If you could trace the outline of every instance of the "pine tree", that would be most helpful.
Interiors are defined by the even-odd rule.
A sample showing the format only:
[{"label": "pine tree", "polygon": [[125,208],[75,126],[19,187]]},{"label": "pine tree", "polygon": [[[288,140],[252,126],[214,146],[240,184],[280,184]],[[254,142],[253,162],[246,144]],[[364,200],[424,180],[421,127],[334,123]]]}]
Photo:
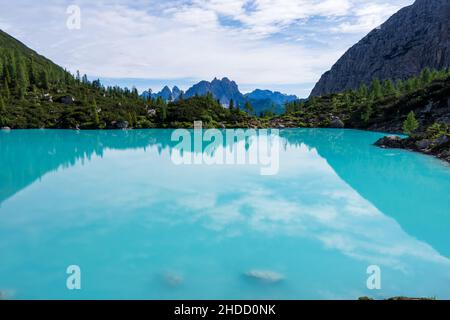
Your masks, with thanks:
[{"label": "pine tree", "polygon": [[353,108],[352,97],[351,92],[348,92],[344,94],[344,108],[349,109],[347,110],[351,110]]},{"label": "pine tree", "polygon": [[163,104],[162,109],[162,121],[164,122],[167,118],[167,105],[165,104]]},{"label": "pine tree", "polygon": [[97,106],[95,98],[93,100],[92,106],[93,122],[96,126],[98,126],[100,122],[98,113],[97,108]]},{"label": "pine tree", "polygon": [[29,64],[29,71],[28,69],[29,76],[28,74],[29,79],[29,83],[32,85],[36,85],[38,84],[38,80],[36,74],[35,66],[34,64],[34,60],[32,57]]},{"label": "pine tree", "polygon": [[317,98],[313,96],[314,97],[311,97],[308,101],[308,108],[313,109],[313,110],[316,109],[317,105]]},{"label": "pine tree", "polygon": [[364,104],[361,116],[361,118],[365,123],[369,122],[370,119],[373,113],[373,109],[371,103]]},{"label": "pine tree", "polygon": [[401,93],[403,93],[404,92],[405,82],[400,79],[396,81],[395,86],[396,92],[398,97]]},{"label": "pine tree", "polygon": [[128,112],[127,116],[127,120],[129,124],[129,127],[132,128],[134,126],[132,114],[129,112]]},{"label": "pine tree", "polygon": [[420,88],[420,79],[417,77],[413,78],[412,81],[414,90],[416,90]]},{"label": "pine tree", "polygon": [[4,101],[2,96],[0,94],[0,127],[6,126],[5,125],[5,119],[6,109]]},{"label": "pine tree", "polygon": [[286,115],[294,113],[296,108],[295,106],[295,102],[289,102],[291,103],[286,103],[285,108],[285,110],[284,114],[286,114]]},{"label": "pine tree", "polygon": [[250,102],[247,101],[245,104],[245,108],[246,112],[250,115],[252,115],[254,111],[254,109]]},{"label": "pine tree", "polygon": [[213,104],[215,102],[213,94],[211,92],[207,92],[206,97],[207,100],[209,104]]},{"label": "pine tree", "polygon": [[337,112],[338,110],[338,105],[339,107],[338,100],[337,96],[333,96],[331,103],[331,108],[333,112]]},{"label": "pine tree", "polygon": [[372,97],[376,99],[380,99],[383,98],[383,92],[381,84],[379,80],[378,79],[374,79],[372,82],[371,89],[371,93]]},{"label": "pine tree", "polygon": [[40,84],[40,88],[45,89],[43,90],[48,90],[50,86],[49,85],[49,79],[48,74],[46,70],[42,70],[40,73],[39,80]]},{"label": "pine tree", "polygon": [[234,104],[234,100],[232,99],[230,99],[229,106],[229,110],[233,110],[235,105]]},{"label": "pine tree", "polygon": [[2,114],[6,113],[6,108],[5,103],[2,96],[0,94],[0,114]]},{"label": "pine tree", "polygon": [[410,134],[417,130],[419,126],[419,124],[417,120],[413,111],[411,111],[408,115],[403,125],[403,130],[406,134]]},{"label": "pine tree", "polygon": [[358,89],[358,90],[357,94],[360,99],[366,98],[368,95],[368,89],[365,83],[361,83]]},{"label": "pine tree", "polygon": [[86,74],[84,74],[82,78],[82,83],[85,84],[89,84],[88,78]]},{"label": "pine tree", "polygon": [[86,107],[88,107],[88,98],[86,92],[84,92],[82,98],[82,105]]},{"label": "pine tree", "polygon": [[384,95],[388,96],[397,95],[397,91],[391,80],[388,79],[384,81],[383,86]]},{"label": "pine tree", "polygon": [[414,91],[416,89],[415,86],[415,81],[414,83],[413,79],[408,79],[406,82],[405,89],[406,93],[410,93]]},{"label": "pine tree", "polygon": [[7,70],[7,76],[8,84],[14,86],[16,82],[16,67],[15,58],[9,52],[7,59],[7,65],[6,63]]},{"label": "pine tree", "polygon": [[12,80],[11,81],[10,68],[8,67],[8,63],[5,59],[5,63],[3,67],[3,77],[5,81],[8,85],[11,84]]},{"label": "pine tree", "polygon": [[4,79],[3,88],[3,95],[7,101],[10,99],[10,92],[8,83],[6,78]]},{"label": "pine tree", "polygon": [[432,81],[432,74],[431,70],[427,67],[426,68],[425,67],[421,73],[420,78],[420,83],[422,86],[426,86],[428,84]]},{"label": "pine tree", "polygon": [[17,58],[16,61],[16,90],[17,93],[20,98],[23,99],[25,93],[28,86],[28,78],[26,74],[25,67],[23,63],[20,58]]}]

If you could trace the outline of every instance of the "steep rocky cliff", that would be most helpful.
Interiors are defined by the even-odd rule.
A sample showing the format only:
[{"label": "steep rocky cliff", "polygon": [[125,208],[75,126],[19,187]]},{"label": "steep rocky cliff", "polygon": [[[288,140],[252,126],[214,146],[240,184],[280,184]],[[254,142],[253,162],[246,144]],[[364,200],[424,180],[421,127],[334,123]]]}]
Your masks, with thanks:
[{"label": "steep rocky cliff", "polygon": [[375,78],[382,80],[387,79],[405,79],[418,74],[426,67],[441,69],[450,67],[450,0],[417,0],[413,5],[403,8],[382,25],[371,32],[358,43],[347,51],[330,70],[323,75],[312,91],[312,96],[318,96],[357,88],[363,82],[368,84]]}]

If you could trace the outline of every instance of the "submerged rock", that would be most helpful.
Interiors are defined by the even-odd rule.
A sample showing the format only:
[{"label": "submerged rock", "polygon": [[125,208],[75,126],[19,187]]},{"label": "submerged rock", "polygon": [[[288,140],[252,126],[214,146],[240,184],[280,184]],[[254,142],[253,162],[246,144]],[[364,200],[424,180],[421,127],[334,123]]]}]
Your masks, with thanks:
[{"label": "submerged rock", "polygon": [[281,281],[284,280],[284,276],[278,273],[272,271],[258,270],[251,270],[245,274],[247,277],[267,283],[276,283]]},{"label": "submerged rock", "polygon": [[2,290],[0,290],[0,300],[7,300],[12,298],[13,294],[13,292]]},{"label": "submerged rock", "polygon": [[170,272],[166,272],[163,277],[165,282],[165,283],[172,287],[176,287],[181,285],[183,282],[183,278],[181,275],[174,273]]}]

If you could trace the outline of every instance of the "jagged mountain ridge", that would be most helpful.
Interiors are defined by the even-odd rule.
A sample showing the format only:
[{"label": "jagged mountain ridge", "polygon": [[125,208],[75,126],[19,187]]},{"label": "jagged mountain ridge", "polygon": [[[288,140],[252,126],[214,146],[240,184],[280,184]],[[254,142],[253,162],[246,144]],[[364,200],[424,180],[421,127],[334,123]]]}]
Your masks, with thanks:
[{"label": "jagged mountain ridge", "polygon": [[245,99],[244,95],[240,92],[237,83],[226,78],[220,80],[216,78],[210,82],[206,81],[202,81],[196,84],[186,91],[185,96],[187,98],[191,98],[195,96],[203,96],[209,93],[212,93],[215,99],[219,100],[221,104],[228,107],[232,99],[235,105],[243,106],[245,103]]},{"label": "jagged mountain ridge", "polygon": [[154,93],[149,90],[143,92],[141,96],[146,99],[150,98],[151,97],[152,99],[156,99],[159,97],[163,99],[165,101],[174,101],[179,100],[180,96],[184,94],[185,93],[181,90],[176,86],[175,86],[171,89],[167,86],[165,86],[160,92],[156,93]]},{"label": "jagged mountain ridge", "polygon": [[246,102],[250,102],[254,109],[254,113],[258,115],[262,112],[270,110],[275,113],[282,113],[284,110],[284,106],[287,102],[291,102],[299,98],[294,95],[288,95],[275,91],[257,89],[249,93],[245,94],[241,93],[237,84],[226,77],[222,79],[215,78],[212,82],[205,81],[201,81],[190,88],[185,92],[181,91],[176,85],[172,90],[167,85],[158,93],[150,93],[150,91],[146,91],[141,95],[145,98],[151,97],[155,99],[159,97],[166,101],[177,101],[180,97],[187,98],[191,98],[197,96],[204,96],[209,93],[225,107],[229,107],[231,100],[233,100],[234,105],[243,108]]}]

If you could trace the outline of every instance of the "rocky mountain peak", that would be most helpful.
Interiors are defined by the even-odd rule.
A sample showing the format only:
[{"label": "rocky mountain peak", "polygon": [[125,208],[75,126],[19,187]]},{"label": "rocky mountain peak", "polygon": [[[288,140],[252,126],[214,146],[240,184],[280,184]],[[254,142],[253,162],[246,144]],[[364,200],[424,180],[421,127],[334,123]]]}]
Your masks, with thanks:
[{"label": "rocky mountain peak", "polygon": [[345,53],[330,70],[323,75],[312,91],[312,96],[319,96],[357,88],[362,83],[369,84],[373,79],[386,80],[406,79],[418,74],[426,67],[437,69],[449,68],[450,64],[450,0],[417,0],[413,5],[403,8],[379,27],[375,29]]}]

